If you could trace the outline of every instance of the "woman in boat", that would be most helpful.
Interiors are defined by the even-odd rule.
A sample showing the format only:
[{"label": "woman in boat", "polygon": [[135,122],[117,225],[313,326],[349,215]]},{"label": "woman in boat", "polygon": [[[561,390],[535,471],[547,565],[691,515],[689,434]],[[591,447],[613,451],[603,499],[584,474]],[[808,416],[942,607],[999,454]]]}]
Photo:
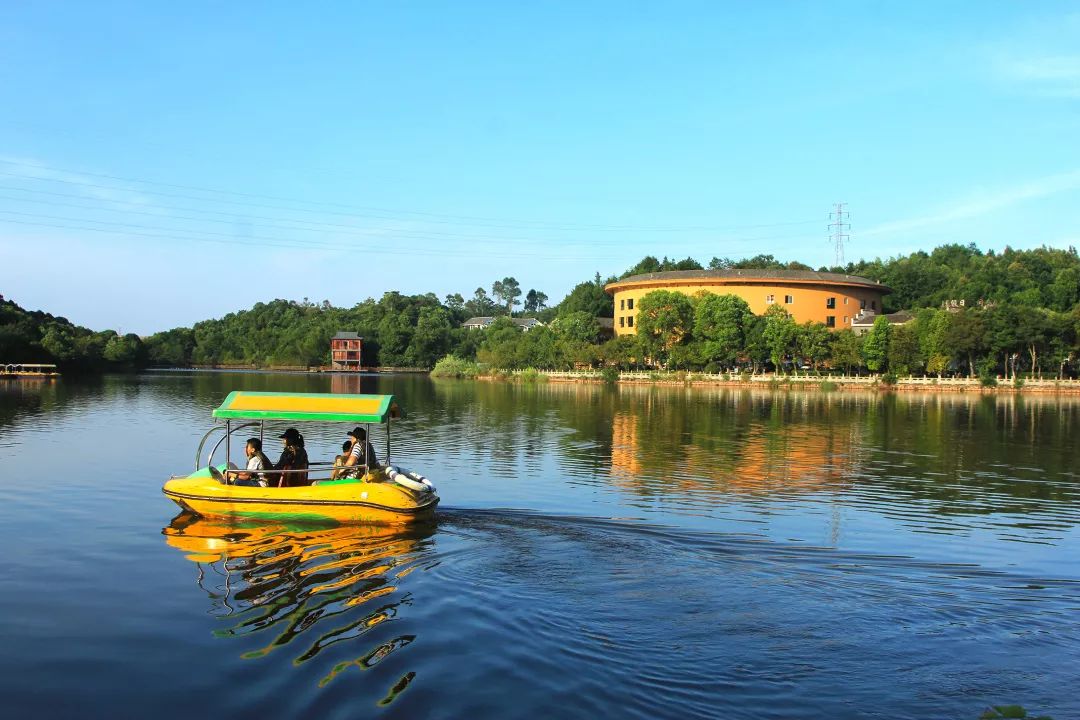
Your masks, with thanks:
[{"label": "woman in boat", "polygon": [[279,438],[283,440],[284,447],[278,462],[273,468],[280,471],[305,471],[303,472],[281,472],[277,487],[301,486],[310,484],[308,478],[309,463],[303,437],[296,428],[288,428]]}]

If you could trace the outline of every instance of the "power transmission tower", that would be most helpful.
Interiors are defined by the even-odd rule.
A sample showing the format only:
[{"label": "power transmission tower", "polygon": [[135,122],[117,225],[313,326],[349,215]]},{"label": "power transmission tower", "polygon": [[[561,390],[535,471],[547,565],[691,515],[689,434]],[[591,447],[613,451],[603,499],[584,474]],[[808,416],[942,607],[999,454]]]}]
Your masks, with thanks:
[{"label": "power transmission tower", "polygon": [[850,230],[850,224],[845,221],[850,217],[850,213],[844,210],[847,203],[842,202],[834,203],[834,210],[830,214],[830,219],[832,222],[827,226],[830,233],[829,237],[835,248],[835,267],[844,267],[844,254],[843,245],[846,240],[850,239],[850,235],[846,231]]}]

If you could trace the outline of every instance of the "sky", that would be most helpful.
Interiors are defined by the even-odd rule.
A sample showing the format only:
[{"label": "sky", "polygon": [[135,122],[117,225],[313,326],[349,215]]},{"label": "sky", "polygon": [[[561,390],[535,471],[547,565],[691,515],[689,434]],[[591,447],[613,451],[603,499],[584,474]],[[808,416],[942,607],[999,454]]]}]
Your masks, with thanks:
[{"label": "sky", "polygon": [[742,258],[764,253],[818,267],[835,261],[827,227],[834,202],[845,202],[851,226],[844,259],[891,257],[955,242],[991,249],[1080,245],[1080,7],[1074,2],[670,2],[462,2],[223,3],[3,3],[0,7],[0,295],[96,329],[148,333],[227,314],[273,298],[324,300],[346,307],[388,291],[465,295],[509,275],[557,303],[577,282],[621,273],[646,256]]}]

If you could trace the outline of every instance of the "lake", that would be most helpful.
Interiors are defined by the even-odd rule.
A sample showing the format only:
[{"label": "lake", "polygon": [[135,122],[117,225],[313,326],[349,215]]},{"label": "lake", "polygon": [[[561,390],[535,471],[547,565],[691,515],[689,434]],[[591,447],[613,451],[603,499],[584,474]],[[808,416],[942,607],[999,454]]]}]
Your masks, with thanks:
[{"label": "lake", "polygon": [[[0,381],[0,538],[7,549],[0,579],[0,692],[6,717],[643,718],[977,718],[988,705],[1015,703],[1058,720],[1080,717],[1080,401],[1049,396],[901,395],[664,387],[433,381],[425,377],[163,372],[50,382]],[[394,461],[432,477],[443,500],[435,524],[395,534],[368,528],[222,522],[185,516],[160,493],[165,478],[189,472],[213,408],[234,390],[395,393],[407,416],[394,427]],[[312,459],[332,459],[348,427],[302,427]]]}]

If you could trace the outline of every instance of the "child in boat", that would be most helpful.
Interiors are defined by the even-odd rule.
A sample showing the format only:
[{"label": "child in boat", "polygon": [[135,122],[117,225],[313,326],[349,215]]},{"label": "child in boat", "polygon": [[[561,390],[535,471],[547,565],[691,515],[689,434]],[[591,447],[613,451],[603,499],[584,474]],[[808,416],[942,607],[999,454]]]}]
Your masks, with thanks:
[{"label": "child in boat", "polygon": [[337,479],[339,472],[339,468],[342,468],[346,465],[352,445],[352,441],[345,441],[342,445],[342,454],[336,455],[333,464],[333,469],[331,475],[331,479]]},{"label": "child in boat", "polygon": [[365,429],[358,426],[347,434],[352,438],[349,456],[345,462],[345,467],[339,471],[339,477],[346,478],[360,478],[365,470],[362,466],[367,465],[368,472],[379,464],[374,447],[368,439]]}]

